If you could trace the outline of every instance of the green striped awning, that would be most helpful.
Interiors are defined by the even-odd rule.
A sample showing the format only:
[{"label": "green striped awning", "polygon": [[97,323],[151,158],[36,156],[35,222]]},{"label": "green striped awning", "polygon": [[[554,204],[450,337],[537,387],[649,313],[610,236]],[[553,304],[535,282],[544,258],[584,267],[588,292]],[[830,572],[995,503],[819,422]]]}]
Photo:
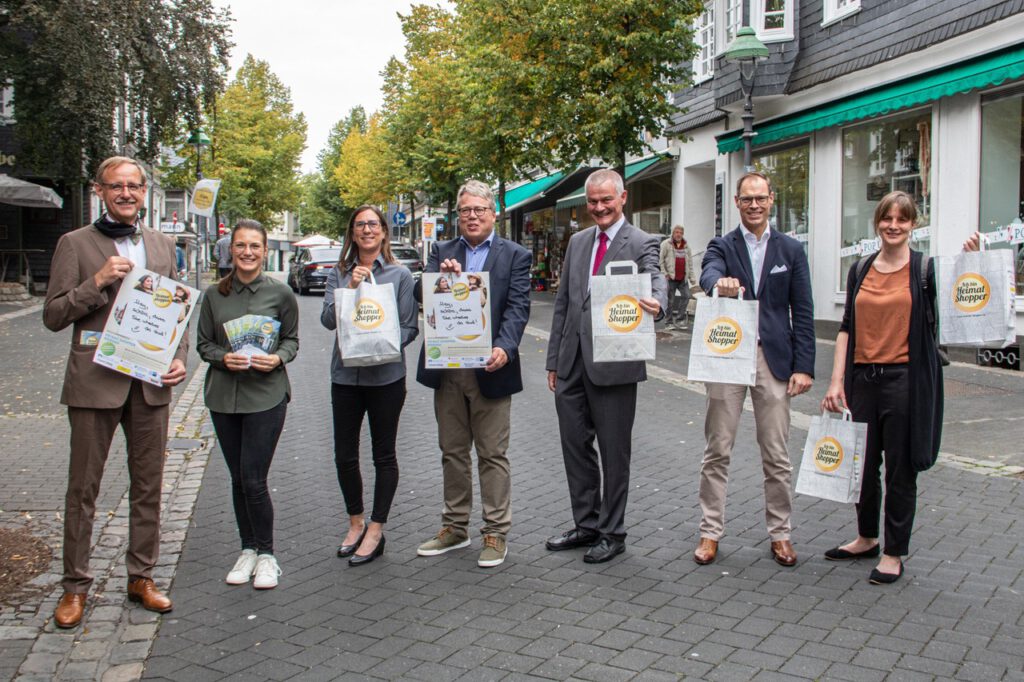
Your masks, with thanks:
[{"label": "green striped awning", "polygon": [[[557,172],[533,181],[525,183],[505,192],[505,200],[508,210],[513,210],[518,207],[537,197],[541,193],[563,178],[564,172]],[[498,211],[500,212],[500,202],[497,196],[497,190],[495,190],[495,198]]]},{"label": "green striped awning", "polygon": [[[1007,49],[872,89],[807,110],[782,117],[755,126],[756,137],[751,141],[754,147],[810,133],[814,131],[882,115],[934,101],[941,98],[996,85],[1024,77],[1024,45]],[[734,152],[743,149],[742,130],[735,130],[717,137],[719,154]]]},{"label": "green striped awning", "polygon": [[[627,182],[633,177],[663,159],[663,155],[658,154],[654,156],[629,163],[625,168],[625,179]],[[580,187],[577,191],[561,199],[556,202],[556,208],[564,208],[576,206],[580,206],[586,204],[585,185]]]}]

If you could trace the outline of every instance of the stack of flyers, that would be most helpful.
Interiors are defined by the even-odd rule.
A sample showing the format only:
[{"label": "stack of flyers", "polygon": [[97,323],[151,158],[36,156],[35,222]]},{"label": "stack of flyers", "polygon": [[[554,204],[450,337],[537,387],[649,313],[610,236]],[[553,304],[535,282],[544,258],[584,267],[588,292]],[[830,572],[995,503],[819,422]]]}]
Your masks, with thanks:
[{"label": "stack of flyers", "polygon": [[223,325],[233,352],[249,356],[269,354],[276,346],[281,324],[278,320],[267,316],[249,314],[229,321]]}]

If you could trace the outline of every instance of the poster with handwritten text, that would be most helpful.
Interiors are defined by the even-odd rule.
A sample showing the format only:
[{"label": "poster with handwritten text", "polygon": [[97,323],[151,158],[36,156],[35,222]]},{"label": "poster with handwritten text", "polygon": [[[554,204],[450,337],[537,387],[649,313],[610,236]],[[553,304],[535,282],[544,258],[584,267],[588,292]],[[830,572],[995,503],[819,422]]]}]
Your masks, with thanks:
[{"label": "poster with handwritten text", "polygon": [[111,313],[97,342],[93,360],[97,364],[158,386],[162,384],[160,376],[168,371],[179,343],[186,333],[189,321],[198,301],[200,292],[170,278],[145,269],[135,268],[125,278],[120,287]]},{"label": "poster with handwritten text", "polygon": [[422,278],[425,327],[425,343],[426,367],[433,369],[456,368],[477,368],[485,366],[491,354],[492,335],[488,302],[489,276],[487,272],[471,272],[458,275],[451,273],[424,273]]}]

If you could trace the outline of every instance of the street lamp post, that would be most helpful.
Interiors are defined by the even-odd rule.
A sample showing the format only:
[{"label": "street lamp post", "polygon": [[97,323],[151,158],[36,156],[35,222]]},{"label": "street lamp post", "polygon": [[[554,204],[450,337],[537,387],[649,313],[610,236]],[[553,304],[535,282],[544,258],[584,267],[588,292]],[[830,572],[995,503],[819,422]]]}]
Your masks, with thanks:
[{"label": "street lamp post", "polygon": [[744,143],[744,172],[754,171],[752,160],[752,140],[757,134],[753,129],[754,114],[752,97],[757,61],[767,59],[769,53],[768,48],[758,39],[753,27],[744,26],[739,29],[735,38],[724,53],[724,58],[729,62],[738,63],[740,74],[741,87],[744,97],[744,108],[742,116],[743,126],[742,138]]},{"label": "street lamp post", "polygon": [[[196,278],[196,288],[200,290],[200,281],[201,273],[208,265],[209,260],[208,256],[207,223],[205,217],[200,217],[202,220],[200,233],[197,236],[200,241],[201,247],[197,255]],[[201,130],[197,130],[192,133],[186,144],[194,145],[196,152],[196,177],[197,183],[203,179],[201,168],[201,161],[202,147],[210,145],[212,140]]]}]

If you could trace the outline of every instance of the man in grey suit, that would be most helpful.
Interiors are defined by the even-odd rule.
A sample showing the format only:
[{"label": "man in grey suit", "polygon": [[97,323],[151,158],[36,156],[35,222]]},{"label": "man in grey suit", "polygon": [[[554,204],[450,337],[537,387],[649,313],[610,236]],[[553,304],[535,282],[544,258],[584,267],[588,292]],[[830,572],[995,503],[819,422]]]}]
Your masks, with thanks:
[{"label": "man in grey suit", "polygon": [[[667,305],[667,285],[659,267],[659,239],[630,225],[622,214],[627,196],[621,175],[605,168],[591,173],[586,182],[587,208],[596,225],[572,236],[565,252],[547,354],[548,385],[554,394],[575,527],[547,541],[546,546],[551,552],[586,546],[585,563],[602,563],[625,551],[624,517],[628,491],[632,428],[635,414],[637,383],[646,379],[646,364],[642,361],[594,363],[590,303],[590,283],[593,276],[606,274],[607,263],[623,260],[636,261],[639,273],[651,273],[653,297],[640,299],[642,310],[659,318]],[[600,449],[600,461],[594,446],[595,435]]]}]

